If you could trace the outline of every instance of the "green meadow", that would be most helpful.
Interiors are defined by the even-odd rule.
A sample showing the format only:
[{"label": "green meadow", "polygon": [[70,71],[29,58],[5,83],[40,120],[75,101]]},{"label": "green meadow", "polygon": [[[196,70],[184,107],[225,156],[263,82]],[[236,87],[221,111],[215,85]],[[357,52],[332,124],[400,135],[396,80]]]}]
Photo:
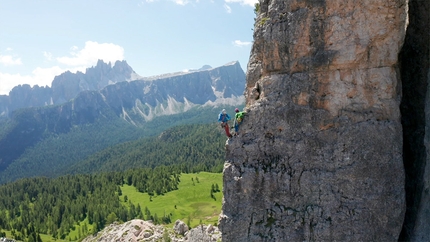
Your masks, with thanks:
[{"label": "green meadow", "polygon": [[[136,206],[139,204],[144,214],[145,206],[149,209],[152,215],[156,214],[159,218],[165,215],[171,214],[171,226],[178,218],[193,227],[197,226],[201,223],[206,224],[217,224],[219,215],[221,211],[222,199],[222,173],[216,173],[200,172],[189,174],[181,174],[178,190],[172,191],[162,195],[150,197],[147,193],[139,193],[134,187],[125,185],[121,187],[122,195],[120,198],[125,204],[129,204],[125,200],[125,196]],[[213,193],[213,198],[211,195],[212,184],[217,184],[219,188],[219,192]]]}]

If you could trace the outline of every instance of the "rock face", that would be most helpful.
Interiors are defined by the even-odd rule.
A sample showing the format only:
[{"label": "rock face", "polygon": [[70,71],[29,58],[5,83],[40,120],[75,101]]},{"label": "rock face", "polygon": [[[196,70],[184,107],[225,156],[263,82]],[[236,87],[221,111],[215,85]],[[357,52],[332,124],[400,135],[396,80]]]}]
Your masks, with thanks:
[{"label": "rock face", "polygon": [[430,127],[430,91],[429,87],[430,79],[430,1],[414,0],[409,0],[409,23],[404,45],[399,56],[403,95],[400,107],[402,115],[403,132],[404,142],[403,149],[404,165],[406,173],[406,201],[407,207],[404,225],[399,241],[430,241],[430,139],[429,133]]},{"label": "rock face", "polygon": [[248,67],[246,89],[245,93],[247,114],[241,127],[241,134],[229,141],[226,146],[226,163],[224,169],[224,191],[223,212],[220,218],[220,227],[223,241],[398,241],[406,209],[404,185],[405,179],[402,156],[402,130],[400,110],[401,90],[398,63],[398,56],[405,37],[407,10],[406,1],[393,0],[339,1],[262,0],[256,10],[257,16],[254,28],[254,43]]},{"label": "rock face", "polygon": [[52,83],[52,102],[55,104],[60,104],[66,102],[75,97],[82,91],[97,91],[102,89],[110,84],[113,84],[121,82],[135,80],[140,78],[127,63],[126,61],[116,61],[114,65],[105,63],[100,59],[95,67],[87,68],[85,73],[79,72],[75,73],[67,72],[55,77]]}]

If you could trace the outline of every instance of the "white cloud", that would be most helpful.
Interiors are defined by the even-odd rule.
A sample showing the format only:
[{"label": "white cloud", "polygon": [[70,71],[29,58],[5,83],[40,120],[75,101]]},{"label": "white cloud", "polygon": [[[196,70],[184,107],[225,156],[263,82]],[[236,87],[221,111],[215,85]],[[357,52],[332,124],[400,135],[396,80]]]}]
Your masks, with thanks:
[{"label": "white cloud", "polygon": [[[51,86],[51,84],[55,76],[59,75],[67,70],[61,68],[57,66],[53,66],[53,67],[46,68],[42,68],[38,67],[32,72],[32,82],[27,84],[35,85],[37,84],[40,86],[44,86],[46,85]],[[76,72],[71,70],[70,70],[72,72]]]},{"label": "white cloud", "polygon": [[240,47],[247,46],[252,44],[252,42],[244,42],[240,40],[235,40],[234,42],[233,40],[233,45]]},{"label": "white cloud", "polygon": [[107,63],[110,62],[114,62],[118,60],[124,60],[124,49],[120,46],[110,43],[102,43],[100,44],[96,42],[87,41],[84,48],[81,51],[77,46],[72,46],[70,54],[73,57],[64,56],[66,57],[60,57],[56,58],[58,62],[70,66],[90,66],[96,64],[97,60],[101,59],[102,60]]},{"label": "white cloud", "polygon": [[232,11],[230,6],[226,4],[224,4],[224,7],[227,13],[231,13]]},{"label": "white cloud", "polygon": [[27,84],[31,86],[37,85],[42,87],[47,86],[51,86],[53,79],[57,76],[67,71],[74,73],[78,71],[85,72],[86,67],[78,67],[71,69],[70,68],[66,69],[61,68],[57,66],[46,68],[42,68],[38,67],[34,70],[33,70],[31,75],[26,75],[3,73],[0,72],[0,95],[8,95],[10,90],[14,87],[20,85]]},{"label": "white cloud", "polygon": [[237,2],[243,5],[248,5],[254,7],[255,3],[258,3],[258,0],[225,0],[226,3],[230,3]]},{"label": "white cloud", "polygon": [[15,86],[21,84],[27,83],[32,80],[31,79],[30,77],[24,77],[18,74],[12,75],[14,74],[2,73],[0,71],[0,95],[5,95],[9,94],[9,91]]},{"label": "white cloud", "polygon": [[0,55],[0,63],[6,66],[15,65],[21,65],[22,63],[20,58],[14,58],[13,56],[9,55]]},{"label": "white cloud", "polygon": [[66,71],[57,66],[47,68],[36,68],[32,73],[32,75],[25,75],[25,76],[18,74],[0,73],[0,95],[8,95],[10,90],[14,87],[19,85],[28,84],[33,87],[34,85],[43,86],[50,86],[55,76],[59,75]]},{"label": "white cloud", "polygon": [[53,60],[52,59],[52,53],[44,51],[43,54],[45,58],[49,61]]},{"label": "white cloud", "polygon": [[187,0],[174,0],[175,3],[179,5],[185,5],[189,3],[189,1]]}]

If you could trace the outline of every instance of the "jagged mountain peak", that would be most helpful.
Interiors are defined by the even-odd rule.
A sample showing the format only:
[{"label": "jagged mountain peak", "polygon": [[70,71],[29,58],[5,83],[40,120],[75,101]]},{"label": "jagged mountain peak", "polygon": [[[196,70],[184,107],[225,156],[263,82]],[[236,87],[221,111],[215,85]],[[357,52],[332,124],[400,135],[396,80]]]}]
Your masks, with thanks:
[{"label": "jagged mountain peak", "polygon": [[36,85],[32,87],[27,84],[15,86],[8,95],[2,95],[0,102],[0,117],[9,117],[10,113],[19,108],[34,107],[62,104],[75,97],[82,91],[98,91],[111,84],[126,81],[130,81],[142,78],[131,68],[125,60],[115,62],[113,66],[110,62],[106,63],[102,60],[98,60],[96,65],[86,69],[86,72],[79,72],[74,73],[67,71],[55,77],[52,83],[51,87],[40,87]]},{"label": "jagged mountain peak", "polygon": [[237,61],[231,61],[233,62],[229,62],[221,66],[215,68],[209,65],[203,65],[201,68],[197,69],[188,69],[184,71],[180,71],[176,72],[166,73],[158,75],[151,76],[140,78],[142,80],[155,80],[162,79],[175,76],[184,75],[185,75],[196,72],[208,71],[209,70],[216,69],[228,66],[236,66],[236,68],[240,68],[241,69],[240,63]]},{"label": "jagged mountain peak", "polygon": [[[216,68],[206,65],[195,71],[171,73],[152,77],[141,77],[124,61],[116,61],[114,65],[99,60],[95,66],[86,69],[85,73],[81,72],[74,73],[67,71],[55,77],[52,83],[52,87],[46,87],[42,88],[25,85],[14,87],[9,96],[5,96],[0,99],[0,117],[9,117],[14,110],[21,108],[54,105],[60,105],[78,97],[79,93],[86,91],[98,91],[114,110],[117,115],[121,115],[127,120],[134,122],[130,117],[139,114],[147,121],[157,116],[173,114],[185,111],[197,105],[209,105],[214,106],[226,104],[234,105],[244,103],[243,93],[245,82],[245,74],[237,61]],[[128,113],[131,108],[133,113]]]},{"label": "jagged mountain peak", "polygon": [[197,70],[201,71],[211,69],[213,68],[209,65],[205,65],[203,66],[199,69]]}]

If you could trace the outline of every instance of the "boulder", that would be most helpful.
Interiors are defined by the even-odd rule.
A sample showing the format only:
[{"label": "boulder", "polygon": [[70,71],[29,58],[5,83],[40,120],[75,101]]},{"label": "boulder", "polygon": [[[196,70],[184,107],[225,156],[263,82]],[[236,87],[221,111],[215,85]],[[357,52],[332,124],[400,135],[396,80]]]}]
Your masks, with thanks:
[{"label": "boulder", "polygon": [[176,220],[174,226],[173,225],[173,230],[178,234],[183,235],[189,230],[188,226],[182,221],[180,220]]}]

